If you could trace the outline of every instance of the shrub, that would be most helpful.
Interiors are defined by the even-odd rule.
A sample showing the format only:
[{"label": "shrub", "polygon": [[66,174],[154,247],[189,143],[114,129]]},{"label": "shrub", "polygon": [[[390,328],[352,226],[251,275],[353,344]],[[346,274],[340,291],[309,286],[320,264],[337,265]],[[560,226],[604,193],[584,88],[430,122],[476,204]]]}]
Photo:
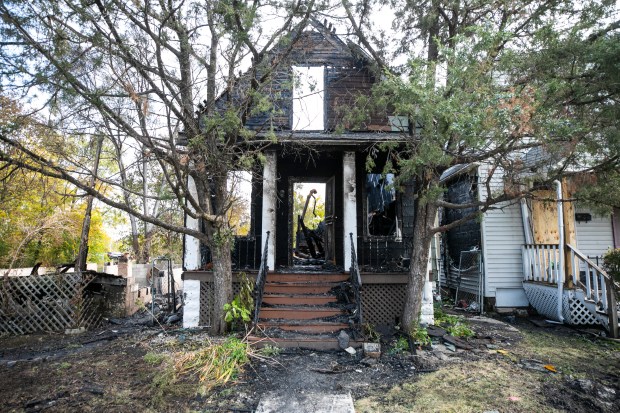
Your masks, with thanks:
[{"label": "shrub", "polygon": [[604,268],[609,274],[616,282],[620,282],[620,248],[615,249],[609,249],[603,256],[603,264]]}]

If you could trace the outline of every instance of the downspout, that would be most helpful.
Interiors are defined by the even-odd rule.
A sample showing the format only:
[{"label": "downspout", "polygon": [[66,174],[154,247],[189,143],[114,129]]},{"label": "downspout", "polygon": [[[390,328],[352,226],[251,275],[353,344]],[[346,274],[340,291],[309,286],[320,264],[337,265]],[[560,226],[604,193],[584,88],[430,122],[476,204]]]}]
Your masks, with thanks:
[{"label": "downspout", "polygon": [[557,210],[559,233],[559,266],[557,274],[558,296],[557,313],[558,321],[563,324],[564,320],[562,312],[564,273],[564,222],[562,202],[562,186],[560,180],[554,180],[554,184],[556,185]]}]

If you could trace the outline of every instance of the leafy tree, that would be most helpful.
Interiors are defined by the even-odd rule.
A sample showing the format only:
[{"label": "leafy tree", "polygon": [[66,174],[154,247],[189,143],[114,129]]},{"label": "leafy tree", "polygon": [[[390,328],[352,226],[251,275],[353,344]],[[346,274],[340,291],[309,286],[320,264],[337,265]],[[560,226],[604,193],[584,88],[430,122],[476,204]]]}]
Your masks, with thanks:
[{"label": "leafy tree", "polygon": [[[76,258],[80,242],[79,235],[86,206],[82,199],[76,195],[74,188],[63,181],[13,166],[9,163],[0,161],[0,267],[5,268],[34,266],[37,262],[49,266],[72,262]],[[25,116],[23,111],[15,101],[0,95],[0,130],[10,129],[13,133],[19,133],[23,139],[37,142],[47,137],[54,138],[54,133],[38,123],[30,116]],[[104,230],[103,218],[100,211],[95,210],[92,216],[92,224],[90,228],[90,260],[103,263],[104,254],[108,247],[109,239]]]},{"label": "leafy tree", "polygon": [[[413,126],[404,138],[404,145],[384,145],[392,165],[399,167],[401,179],[415,178],[416,185],[415,230],[403,325],[406,330],[417,324],[426,272],[430,240],[434,233],[448,230],[493,208],[500,208],[520,198],[532,196],[529,190],[533,179],[550,181],[559,177],[589,171],[617,180],[620,156],[618,130],[618,23],[613,1],[583,1],[578,8],[570,1],[408,1],[362,1],[355,5],[343,1],[351,28],[371,50],[374,37],[366,35],[372,23],[368,18],[375,6],[391,3],[396,16],[395,25],[401,35],[399,51],[409,55],[408,64],[395,70],[388,67],[389,56],[372,50],[371,54],[386,79],[376,87],[372,98],[359,101],[349,120],[363,120],[366,108],[389,111],[407,117]],[[482,183],[483,199],[464,205],[451,204],[442,199],[445,188],[440,176],[453,165],[478,163],[484,166],[486,174]],[[435,215],[439,208],[474,208],[471,213],[448,225],[435,226]],[[541,155],[535,163],[524,154],[534,149]],[[418,53],[410,47],[424,44],[424,52]],[[592,188],[583,192],[600,199]],[[510,178],[512,185],[494,185]]]},{"label": "leafy tree", "polygon": [[[254,107],[268,112],[271,75],[291,50],[285,39],[303,31],[311,14],[317,11],[319,2],[298,0],[286,2],[222,0],[213,1],[173,0],[167,2],[106,0],[92,1],[8,0],[0,3],[0,75],[3,87],[24,95],[35,90],[44,101],[52,124],[61,130],[63,138],[101,134],[123,162],[118,173],[99,173],[96,178],[103,186],[87,185],[92,172],[74,154],[63,151],[63,162],[56,162],[33,152],[28,143],[8,133],[0,134],[0,160],[66,181],[110,206],[126,212],[150,225],[193,236],[209,246],[212,253],[215,291],[213,333],[220,333],[227,329],[222,306],[232,299],[231,247],[234,237],[227,218],[232,202],[226,183],[229,170],[250,170],[261,157],[261,150],[272,142],[253,141],[254,133],[244,129],[243,125]],[[162,219],[149,211],[146,204],[173,198],[178,210],[203,223],[204,232]],[[165,192],[150,192],[144,171],[153,167],[165,182]],[[266,59],[265,51],[277,44],[282,45],[281,59]],[[239,88],[239,73],[243,67],[249,67],[243,76],[249,87]],[[136,187],[129,176],[142,176],[142,188]],[[180,134],[189,143],[184,149],[176,145]],[[273,16],[278,16],[277,24],[261,24]],[[228,96],[228,100],[216,102],[219,95]],[[199,98],[202,102],[196,114],[195,105]]]}]

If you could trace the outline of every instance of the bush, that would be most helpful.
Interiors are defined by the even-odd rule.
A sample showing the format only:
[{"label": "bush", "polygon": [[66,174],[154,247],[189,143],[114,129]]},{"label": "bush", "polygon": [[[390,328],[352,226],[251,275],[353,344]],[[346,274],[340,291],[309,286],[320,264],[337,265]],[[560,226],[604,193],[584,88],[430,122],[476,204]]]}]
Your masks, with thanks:
[{"label": "bush", "polygon": [[609,249],[603,256],[603,264],[604,268],[608,273],[616,282],[620,282],[620,248],[615,249]]}]

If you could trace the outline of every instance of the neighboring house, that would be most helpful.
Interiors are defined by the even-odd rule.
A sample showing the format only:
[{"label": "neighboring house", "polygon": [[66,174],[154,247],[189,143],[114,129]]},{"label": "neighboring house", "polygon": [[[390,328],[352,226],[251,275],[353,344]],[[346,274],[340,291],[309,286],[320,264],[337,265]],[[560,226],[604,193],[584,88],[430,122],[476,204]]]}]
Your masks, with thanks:
[{"label": "neighboring house", "polygon": [[[390,185],[394,175],[381,176],[386,156],[377,152],[374,171],[366,171],[366,159],[376,142],[401,139],[402,128],[409,128],[405,120],[387,113],[373,115],[368,123],[355,130],[347,130],[342,123],[344,112],[358,95],[368,95],[375,80],[367,55],[356,45],[345,42],[327,25],[312,20],[312,28],[294,39],[288,62],[282,64],[273,79],[272,91],[278,115],[268,121],[278,141],[264,152],[265,160],[259,179],[253,178],[248,188],[247,232],[237,237],[233,254],[233,269],[256,275],[263,263],[268,267],[262,307],[258,315],[261,328],[272,329],[276,334],[285,330],[294,332],[332,334],[358,326],[362,320],[376,326],[398,324],[403,309],[413,228],[414,201],[411,190],[397,191]],[[194,238],[186,236],[184,252],[185,327],[209,325],[211,310],[209,306],[213,292],[209,250]],[[306,189],[320,186],[325,192],[325,218],[320,228],[314,229],[321,239],[321,250],[311,254],[306,237],[298,235],[293,198],[309,194],[299,190],[301,183]],[[264,130],[267,114],[255,115],[246,122],[246,128],[260,130],[259,137],[268,135]],[[200,223],[187,218],[186,225],[200,229]],[[220,106],[233,97],[224,95],[217,101]],[[427,307],[430,302],[432,312],[432,297],[427,293]],[[363,286],[359,296],[359,278]],[[312,197],[307,211],[312,211]],[[276,46],[271,54],[279,53]]]},{"label": "neighboring house", "polygon": [[[613,285],[601,270],[603,254],[610,248],[617,248],[620,244],[620,210],[615,209],[613,214],[600,216],[589,209],[570,202],[562,202],[564,249],[563,260],[560,259],[558,209],[556,188],[541,188],[535,192],[540,200],[505,202],[484,213],[481,219],[450,230],[444,237],[444,269],[441,280],[442,285],[469,293],[472,300],[481,300],[488,307],[526,307],[530,304],[540,313],[554,320],[561,320],[573,324],[600,324],[608,328],[612,305],[606,290],[613,290]],[[456,166],[447,171],[442,178],[448,189],[446,195],[447,201],[464,204],[471,201],[486,199],[486,182],[490,168],[483,164]],[[458,258],[472,255],[470,251],[479,251],[481,261],[480,274],[469,272]],[[504,173],[496,171],[489,181],[491,191],[504,190]],[[450,223],[471,210],[454,210],[443,212],[444,223]],[[562,181],[562,198],[569,199],[574,186],[569,179]],[[563,280],[562,291],[558,293],[558,279]],[[563,295],[563,304],[558,306],[558,295]]]}]

